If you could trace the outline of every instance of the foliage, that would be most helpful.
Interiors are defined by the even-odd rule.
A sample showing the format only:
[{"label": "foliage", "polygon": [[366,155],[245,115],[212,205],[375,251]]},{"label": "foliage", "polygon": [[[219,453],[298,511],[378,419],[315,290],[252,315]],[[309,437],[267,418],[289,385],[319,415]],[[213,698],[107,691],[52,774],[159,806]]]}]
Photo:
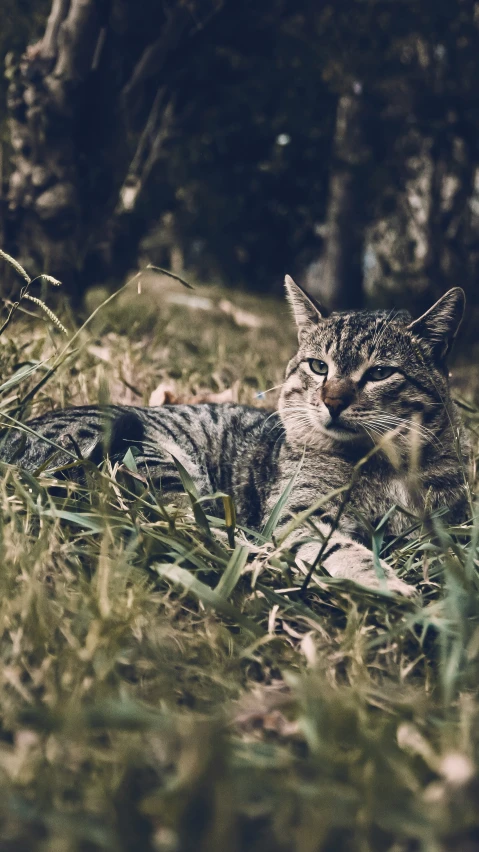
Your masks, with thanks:
[{"label": "foliage", "polygon": [[[413,602],[315,574],[305,597],[299,593],[304,577],[291,556],[274,538],[274,521],[263,536],[244,531],[210,514],[211,505],[190,493],[190,508],[171,506],[136,475],[133,456],[127,453],[121,466],[89,469],[83,486],[52,480],[43,470],[32,476],[4,465],[0,488],[1,534],[0,844],[6,849],[110,850],[300,852],[473,849],[477,839],[479,587],[477,572],[478,519],[452,531],[435,519],[414,540],[398,539],[385,552],[400,573],[419,582],[421,597]],[[92,320],[76,331],[70,347],[58,343],[58,331],[17,312],[12,336],[0,338],[3,383],[0,387],[1,420],[58,405],[99,401],[146,402],[152,391],[168,383],[177,393],[224,392],[240,378],[239,399],[248,402],[282,380],[282,366],[294,345],[284,306],[247,296],[237,297],[243,313],[221,311],[221,293],[213,288],[194,295],[166,279],[147,272],[100,309],[101,293],[91,294]],[[477,435],[478,412],[465,400],[472,435]]]},{"label": "foliage", "polygon": [[[9,206],[5,228],[11,252],[16,246],[40,268],[66,266],[70,296],[95,282],[122,278],[140,256],[160,265],[191,269],[199,279],[238,283],[263,292],[278,291],[286,270],[320,286],[325,249],[335,239],[341,256],[341,233],[360,232],[356,268],[363,262],[366,290],[393,304],[398,290],[421,308],[459,281],[468,292],[470,304],[476,301],[479,221],[476,81],[478,75],[479,33],[475,3],[425,0],[340,0],[336,3],[283,0],[234,4],[205,0],[134,5],[115,0],[110,4],[83,4],[92,16],[91,30],[71,17],[69,35],[53,45],[51,57],[34,48],[18,63],[19,47],[36,38],[48,12],[45,2],[6,5],[0,53],[15,52],[9,97],[12,141]],[[356,201],[341,213],[330,203],[335,176],[345,171],[354,182]],[[354,93],[359,105],[357,125],[337,134],[341,100]],[[76,66],[71,79],[63,79],[61,68]],[[363,269],[349,276],[360,289]],[[349,302],[360,305],[361,295]]]},{"label": "foliage", "polygon": [[[1,10],[2,26],[0,32],[0,55],[3,65],[3,58],[10,54],[17,54],[24,50],[27,44],[36,40],[41,33],[49,10],[49,0],[2,0]],[[3,117],[5,113],[5,102],[8,82],[8,78],[4,74],[3,66],[0,76],[0,134],[2,138],[6,130],[3,125]]]},{"label": "foliage", "polygon": [[[479,35],[473,4],[451,2],[386,2],[341,0],[335,4],[270,0],[260,5],[247,2],[233,11],[227,5],[206,36],[173,72],[169,84],[175,98],[174,126],[141,207],[152,220],[158,218],[158,198],[174,218],[172,241],[180,245],[186,265],[199,271],[205,280],[213,274],[263,290],[278,291],[285,271],[300,275],[320,258],[335,228],[362,228],[366,286],[394,304],[387,291],[405,294],[421,308],[459,281],[475,301],[477,270],[477,202],[474,181],[478,163],[475,85],[479,52]],[[346,166],[357,180],[361,202],[357,211],[346,211],[344,222],[330,221],[327,206],[333,176]],[[352,139],[349,151],[335,149],[334,133],[339,98],[356,90],[360,93],[361,140]],[[164,228],[156,251],[164,251]]]}]

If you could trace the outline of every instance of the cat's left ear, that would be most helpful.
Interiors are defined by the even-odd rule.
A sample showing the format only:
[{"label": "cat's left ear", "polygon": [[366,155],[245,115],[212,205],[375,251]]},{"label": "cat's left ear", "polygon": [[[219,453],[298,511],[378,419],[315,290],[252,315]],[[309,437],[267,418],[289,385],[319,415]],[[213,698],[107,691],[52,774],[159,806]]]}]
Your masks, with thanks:
[{"label": "cat's left ear", "polygon": [[295,320],[298,327],[299,335],[306,328],[310,328],[318,325],[326,314],[323,308],[310,296],[288,275],[285,275],[285,282],[286,294],[294,315]]},{"label": "cat's left ear", "polygon": [[464,314],[465,304],[465,293],[460,287],[454,287],[443,296],[424,314],[408,326],[408,330],[428,345],[433,353],[440,359],[445,358],[449,352],[456,336]]}]

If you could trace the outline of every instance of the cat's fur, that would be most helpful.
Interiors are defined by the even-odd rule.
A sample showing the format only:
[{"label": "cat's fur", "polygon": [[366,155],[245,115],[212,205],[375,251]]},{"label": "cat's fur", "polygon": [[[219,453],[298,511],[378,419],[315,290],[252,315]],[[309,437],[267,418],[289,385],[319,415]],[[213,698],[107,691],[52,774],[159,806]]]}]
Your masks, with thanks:
[{"label": "cat's fur", "polygon": [[[182,490],[173,456],[180,460],[192,477],[201,496],[224,490],[234,496],[240,522],[251,528],[261,528],[292,477],[296,477],[287,503],[282,511],[277,530],[285,529],[292,517],[327,495],[333,495],[313,513],[318,540],[304,543],[305,529],[292,532],[290,543],[298,543],[298,557],[311,564],[320,550],[322,541],[334,529],[322,554],[322,564],[332,576],[349,578],[371,586],[379,585],[363,517],[374,525],[395,503],[420,516],[427,510],[447,507],[455,521],[463,519],[467,493],[467,457],[459,448],[460,425],[449,392],[446,359],[464,312],[464,293],[459,287],[451,290],[414,323],[407,312],[364,311],[326,315],[288,276],[285,283],[299,331],[299,349],[288,365],[277,414],[240,405],[186,405],[139,408],[120,406],[69,408],[31,420],[28,427],[43,438],[11,428],[0,451],[0,458],[34,472],[46,464],[53,469],[71,462],[71,455],[55,451],[54,444],[99,464],[106,450],[112,459],[122,459],[129,446],[136,448],[137,467],[166,495]],[[412,523],[405,513],[394,511],[388,520],[387,533],[397,535]],[[409,594],[411,590],[385,562],[381,562],[389,587]],[[356,478],[336,529],[336,517],[345,493],[339,490]],[[377,368],[395,368],[391,375],[377,380]],[[312,372],[321,363],[328,375]]]}]

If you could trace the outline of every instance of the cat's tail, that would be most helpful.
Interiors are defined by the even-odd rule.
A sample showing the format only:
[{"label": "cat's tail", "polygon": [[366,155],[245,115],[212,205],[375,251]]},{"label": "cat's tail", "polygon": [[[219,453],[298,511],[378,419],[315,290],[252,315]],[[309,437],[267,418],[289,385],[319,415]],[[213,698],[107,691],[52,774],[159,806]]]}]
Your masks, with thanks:
[{"label": "cat's tail", "polygon": [[0,438],[0,460],[32,472],[46,470],[70,478],[78,478],[79,467],[78,461],[86,460],[98,466],[107,455],[114,461],[121,460],[130,446],[141,448],[144,437],[144,425],[133,407],[106,406],[102,407],[78,407],[50,413],[30,421],[25,426],[2,424],[5,430]]}]

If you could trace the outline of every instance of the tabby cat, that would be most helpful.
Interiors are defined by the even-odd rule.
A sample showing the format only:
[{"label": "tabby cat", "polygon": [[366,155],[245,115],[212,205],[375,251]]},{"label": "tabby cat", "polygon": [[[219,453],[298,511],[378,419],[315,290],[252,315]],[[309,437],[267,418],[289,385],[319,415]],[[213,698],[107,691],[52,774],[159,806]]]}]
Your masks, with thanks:
[{"label": "tabby cat", "polygon": [[[51,412],[29,422],[27,433],[12,427],[1,447],[0,458],[30,471],[67,465],[73,452],[100,464],[106,452],[112,460],[121,460],[130,446],[136,448],[136,466],[167,496],[183,489],[172,456],[180,460],[193,479],[201,496],[223,490],[234,497],[240,524],[259,530],[289,483],[293,483],[278,522],[277,532],[285,528],[292,517],[328,494],[332,495],[312,514],[317,533],[302,528],[289,536],[299,558],[311,565],[322,547],[321,562],[331,576],[346,578],[371,586],[383,585],[407,595],[413,589],[396,576],[389,564],[381,560],[384,577],[378,578],[363,518],[373,525],[396,505],[420,516],[427,510],[447,508],[454,521],[462,521],[467,505],[467,458],[459,448],[460,424],[449,393],[446,359],[464,313],[464,292],[458,287],[449,291],[415,322],[406,311],[362,311],[327,314],[287,275],[286,290],[298,328],[299,348],[288,365],[276,413],[235,404],[168,405],[141,409],[127,406],[81,407]],[[390,513],[386,533],[396,536],[411,524],[410,516],[396,509]],[[345,493],[339,490],[350,482],[356,470],[355,479],[337,524],[337,515]],[[54,449],[61,444],[71,455]]]}]

